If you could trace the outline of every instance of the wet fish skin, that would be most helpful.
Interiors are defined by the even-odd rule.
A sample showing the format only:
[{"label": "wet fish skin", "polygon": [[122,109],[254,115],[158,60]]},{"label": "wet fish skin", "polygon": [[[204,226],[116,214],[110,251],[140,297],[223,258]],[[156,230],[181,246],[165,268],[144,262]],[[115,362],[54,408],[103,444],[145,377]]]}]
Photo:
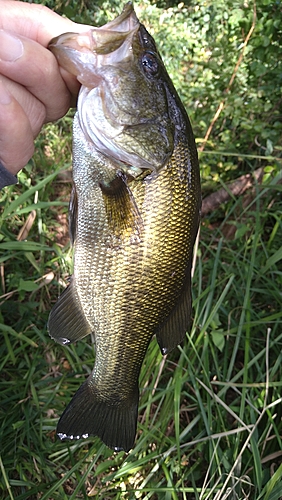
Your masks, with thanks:
[{"label": "wet fish skin", "polygon": [[[73,439],[97,434],[110,448],[128,451],[133,446],[135,438],[139,396],[138,379],[142,363],[151,338],[155,333],[163,355],[168,353],[183,340],[191,320],[191,262],[194,242],[198,228],[201,201],[199,171],[196,147],[189,119],[164,67],[152,38],[136,18],[132,7],[128,3],[120,17],[102,28],[107,34],[104,48],[102,34],[95,29],[93,37],[99,39],[99,54],[94,52],[96,66],[88,67],[91,55],[69,66],[81,75],[83,82],[73,128],[73,172],[74,188],[72,196],[70,220],[71,237],[75,243],[74,272],[70,284],[59,298],[50,314],[48,327],[51,337],[62,344],[76,341],[93,332],[95,337],[96,357],[93,372],[79,389],[61,417],[57,429],[58,437]],[[60,37],[50,46],[58,58],[67,66],[67,56],[60,57]],[[115,32],[111,43],[111,30],[125,33],[123,44],[117,47]],[[68,44],[66,35],[63,41],[64,47]],[[77,49],[72,47],[72,59]],[[91,81],[94,89],[92,97]]]}]

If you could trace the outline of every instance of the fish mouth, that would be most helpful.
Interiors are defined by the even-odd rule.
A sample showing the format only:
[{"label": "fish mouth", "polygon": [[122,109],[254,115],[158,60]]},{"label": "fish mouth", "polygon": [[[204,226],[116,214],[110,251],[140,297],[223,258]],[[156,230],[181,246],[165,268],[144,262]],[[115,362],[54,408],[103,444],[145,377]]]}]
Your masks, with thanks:
[{"label": "fish mouth", "polygon": [[94,27],[83,33],[65,33],[54,38],[50,41],[48,47],[55,55],[61,67],[62,67],[77,77],[78,81],[88,88],[92,88],[98,85],[101,80],[99,73],[99,69],[106,65],[117,65],[121,62],[128,61],[133,57],[130,47],[134,36],[140,26],[139,20],[136,15],[131,2],[127,2],[122,12],[117,18],[101,27]]},{"label": "fish mouth", "polygon": [[113,161],[115,168],[124,170],[129,166],[132,177],[140,176],[143,170],[159,171],[168,161],[172,154],[174,142],[174,125],[169,118],[166,99],[157,83],[156,87],[144,74],[141,55],[146,51],[150,52],[150,57],[158,57],[156,47],[150,41],[145,29],[139,21],[131,3],[127,3],[119,17],[99,28],[91,28],[84,33],[66,33],[50,41],[49,47],[56,57],[61,66],[75,76],[82,85],[78,98],[77,106],[79,127],[90,149],[94,149]]}]

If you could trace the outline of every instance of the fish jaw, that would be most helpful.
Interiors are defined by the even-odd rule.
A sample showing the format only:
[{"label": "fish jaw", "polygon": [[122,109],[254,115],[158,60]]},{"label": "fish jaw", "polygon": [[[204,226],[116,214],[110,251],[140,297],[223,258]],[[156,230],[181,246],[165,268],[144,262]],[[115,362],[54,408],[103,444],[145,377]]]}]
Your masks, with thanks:
[{"label": "fish jaw", "polygon": [[132,38],[138,29],[140,25],[131,3],[127,3],[121,15],[114,20],[101,27],[91,28],[83,33],[65,33],[54,38],[50,42],[48,47],[55,55],[61,67],[77,77],[78,81],[87,87],[92,88],[99,84],[101,80],[97,74],[98,69],[103,65],[110,64],[114,61],[117,64],[126,59],[131,60],[130,47],[132,43]]}]

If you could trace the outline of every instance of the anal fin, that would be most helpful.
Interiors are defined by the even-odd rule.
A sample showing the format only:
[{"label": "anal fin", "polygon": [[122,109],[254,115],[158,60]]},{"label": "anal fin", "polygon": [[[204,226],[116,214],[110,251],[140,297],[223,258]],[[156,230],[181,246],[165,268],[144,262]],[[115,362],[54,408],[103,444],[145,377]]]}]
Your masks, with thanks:
[{"label": "anal fin", "polygon": [[59,343],[66,344],[80,340],[92,332],[91,328],[85,317],[80,305],[79,299],[75,292],[72,279],[70,284],[63,292],[52,309],[49,316],[47,328],[51,337],[52,338]]}]

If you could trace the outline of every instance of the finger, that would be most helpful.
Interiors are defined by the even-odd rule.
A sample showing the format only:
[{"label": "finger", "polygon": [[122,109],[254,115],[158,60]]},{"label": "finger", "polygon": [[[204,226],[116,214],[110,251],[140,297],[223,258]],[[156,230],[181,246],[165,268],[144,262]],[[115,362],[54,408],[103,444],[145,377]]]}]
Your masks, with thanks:
[{"label": "finger", "polygon": [[52,11],[43,5],[20,2],[8,0],[1,0],[0,5],[1,12],[0,21],[0,28],[13,31],[28,38],[32,39],[37,42],[46,47],[48,44],[51,38],[68,31],[77,31],[78,25],[70,20],[62,17]]},{"label": "finger", "polygon": [[32,40],[9,33],[0,29],[0,71],[3,75],[27,88],[30,92],[34,96],[45,105],[46,111],[46,121],[53,121],[63,116],[69,108],[70,102],[70,93],[62,77],[56,60],[51,52]]},{"label": "finger", "polygon": [[[52,38],[66,32],[84,32],[87,26],[82,24],[75,23],[67,18],[63,18],[46,7],[39,4],[19,2],[11,0],[0,0],[0,29],[9,30],[31,39],[46,47]],[[72,102],[74,103],[74,96],[77,96],[80,86],[75,77],[64,70],[61,70],[62,77],[70,91],[72,95]]]},{"label": "finger", "polygon": [[33,133],[28,119],[24,111],[17,101],[7,89],[1,79],[0,82],[0,161],[12,174],[16,174],[19,170],[25,166],[34,153]]},{"label": "finger", "polygon": [[10,94],[14,97],[21,107],[30,123],[30,125],[34,138],[37,136],[46,120],[46,110],[44,104],[29,92],[26,88],[19,84],[1,75],[1,79],[6,88]]}]

